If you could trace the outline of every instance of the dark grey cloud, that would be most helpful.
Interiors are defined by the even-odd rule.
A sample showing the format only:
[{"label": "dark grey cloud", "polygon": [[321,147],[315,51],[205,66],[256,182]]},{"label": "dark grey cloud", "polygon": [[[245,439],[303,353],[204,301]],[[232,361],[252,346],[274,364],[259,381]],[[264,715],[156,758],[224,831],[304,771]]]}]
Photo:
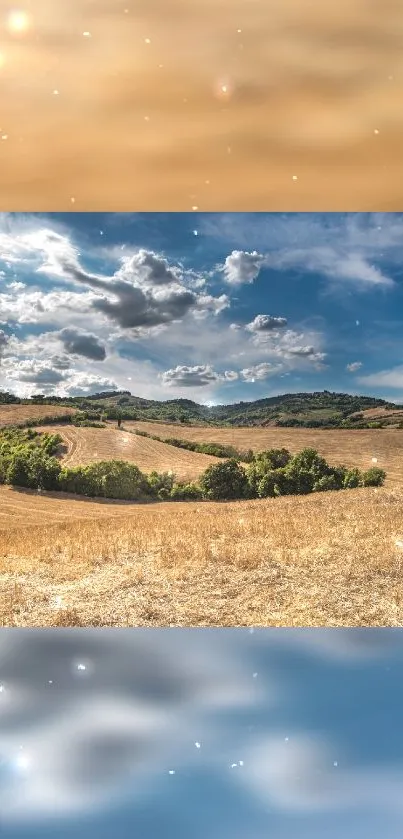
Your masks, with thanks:
[{"label": "dark grey cloud", "polygon": [[115,297],[116,301],[112,301],[107,297],[93,301],[92,308],[106,315],[123,328],[144,328],[161,325],[180,319],[197,306],[197,295],[193,292],[182,287],[172,288],[155,297],[151,292],[132,285],[128,282],[120,280],[106,284],[106,290]]},{"label": "dark grey cloud", "polygon": [[34,383],[37,385],[49,385],[58,384],[65,380],[65,374],[60,372],[56,369],[47,366],[37,370],[34,366],[31,370],[26,370],[22,369],[16,372],[15,377],[21,382],[30,383]]},{"label": "dark grey cloud", "polygon": [[282,317],[277,317],[269,315],[259,314],[249,323],[245,327],[248,331],[255,332],[262,332],[274,330],[285,327],[287,324],[287,319]]},{"label": "dark grey cloud", "polygon": [[106,351],[104,346],[94,334],[85,332],[76,328],[63,328],[58,334],[66,352],[76,355],[83,356],[89,359],[99,361],[105,360],[106,355]]},{"label": "dark grey cloud", "polygon": [[95,310],[102,313],[124,329],[148,328],[169,323],[180,319],[192,311],[200,313],[207,309],[220,311],[225,304],[224,295],[217,299],[207,295],[200,295],[181,284],[184,278],[181,269],[175,266],[170,267],[166,259],[144,249],[136,254],[121,260],[121,267],[112,278],[99,276],[84,270],[79,263],[79,254],[72,246],[56,234],[47,233],[44,250],[48,249],[46,260],[41,269],[44,273],[58,275],[86,285],[103,293],[102,297],[92,300],[91,307]]},{"label": "dark grey cloud", "polygon": [[66,357],[55,355],[50,358],[52,366],[53,367],[59,370],[68,370],[71,366],[70,360]]}]

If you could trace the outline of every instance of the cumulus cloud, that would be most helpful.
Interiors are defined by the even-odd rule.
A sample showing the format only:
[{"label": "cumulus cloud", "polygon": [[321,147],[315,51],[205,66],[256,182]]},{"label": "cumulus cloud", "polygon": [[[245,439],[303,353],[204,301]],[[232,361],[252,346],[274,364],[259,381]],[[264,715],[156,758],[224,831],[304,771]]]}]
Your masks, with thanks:
[{"label": "cumulus cloud", "polygon": [[275,330],[285,327],[287,324],[287,319],[282,317],[276,317],[268,315],[260,314],[256,316],[252,322],[246,324],[245,329],[251,332],[263,332]]},{"label": "cumulus cloud", "polygon": [[266,362],[262,362],[247,368],[241,369],[240,374],[242,379],[247,382],[253,382],[266,379],[270,376],[277,374],[282,369],[281,365],[276,365]]},{"label": "cumulus cloud", "polygon": [[362,366],[362,362],[358,361],[357,362],[353,362],[346,365],[346,369],[350,372],[355,372],[360,369],[363,365]]},{"label": "cumulus cloud", "polygon": [[264,256],[256,251],[250,252],[237,250],[233,250],[231,254],[226,257],[224,265],[222,268],[225,280],[228,284],[237,286],[237,285],[253,283],[259,273],[264,260]]},{"label": "cumulus cloud", "polygon": [[163,372],[160,376],[163,384],[167,386],[188,387],[202,387],[226,381],[235,381],[238,377],[237,371],[225,371],[221,373],[216,372],[210,365],[201,365],[192,367],[184,365],[177,365],[177,367]]},{"label": "cumulus cloud", "polygon": [[10,357],[5,360],[3,365],[5,368],[7,378],[13,381],[24,383],[34,383],[37,385],[57,385],[65,379],[65,373],[64,373],[52,366],[50,362],[38,360],[26,359],[18,359],[14,357]]},{"label": "cumulus cloud", "polygon": [[103,361],[106,356],[106,351],[104,346],[94,334],[85,332],[74,328],[64,328],[58,334],[66,352],[75,355],[83,356],[89,359],[97,361]]}]

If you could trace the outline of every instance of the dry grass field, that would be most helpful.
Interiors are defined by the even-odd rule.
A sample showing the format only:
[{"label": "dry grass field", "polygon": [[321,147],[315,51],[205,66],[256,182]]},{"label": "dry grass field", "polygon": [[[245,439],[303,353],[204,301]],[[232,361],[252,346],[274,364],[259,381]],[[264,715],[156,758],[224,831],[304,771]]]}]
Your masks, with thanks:
[{"label": "dry grass field", "polygon": [[198,502],[133,505],[113,504],[25,493],[1,487],[0,502],[3,514],[9,505],[14,526],[9,528],[6,514],[0,519],[0,624],[10,626],[118,626],[323,625],[403,625],[403,491],[371,488],[258,501],[220,503]]},{"label": "dry grass field", "polygon": [[250,449],[257,451],[274,447],[278,448],[285,447],[293,454],[305,447],[312,447],[328,460],[331,465],[341,464],[367,469],[374,465],[371,458],[377,458],[376,465],[387,472],[387,479],[385,483],[387,487],[403,486],[403,429],[323,430],[267,427],[263,428],[214,428],[182,426],[138,421],[124,423],[124,427],[147,431],[162,437],[175,437],[198,442],[217,442],[233,445],[241,450]]},{"label": "dry grass field", "polygon": [[72,414],[76,413],[76,409],[62,406],[44,405],[30,405],[8,404],[2,404],[0,407],[0,428],[11,424],[24,422],[31,419],[39,420],[45,416],[53,416],[56,418],[61,415]]},{"label": "dry grass field", "polygon": [[218,462],[218,458],[181,449],[156,441],[119,430],[114,423],[105,428],[80,427],[65,425],[54,425],[38,426],[35,430],[52,433],[59,433],[62,437],[65,450],[63,454],[63,464],[70,466],[85,465],[97,461],[115,459],[126,460],[135,464],[146,474],[154,470],[161,472],[172,470],[181,479],[195,480],[211,463]]},{"label": "dry grass field", "polygon": [[[235,502],[137,503],[87,499],[64,494],[17,490],[0,486],[0,626],[88,626],[177,625],[182,626],[285,625],[403,625],[403,430],[319,431],[312,429],[232,429],[181,427],[151,423],[126,423],[123,427],[199,441],[216,441],[252,449],[286,446],[292,453],[311,445],[331,462],[370,468],[373,457],[389,473],[385,487],[322,493],[306,496]],[[104,429],[56,425],[42,427],[47,431],[59,431],[65,440],[64,461],[72,465],[110,457],[132,460],[144,471],[172,469],[179,477],[195,477],[217,458],[186,451],[120,430],[112,423]]]}]

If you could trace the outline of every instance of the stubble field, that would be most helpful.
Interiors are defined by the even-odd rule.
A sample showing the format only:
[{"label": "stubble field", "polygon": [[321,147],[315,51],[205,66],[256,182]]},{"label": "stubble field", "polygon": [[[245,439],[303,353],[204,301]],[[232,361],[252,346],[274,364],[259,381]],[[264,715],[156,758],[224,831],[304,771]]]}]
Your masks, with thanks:
[{"label": "stubble field", "polygon": [[[85,499],[63,494],[19,491],[0,486],[0,623],[7,626],[250,625],[403,625],[402,579],[403,543],[403,505],[402,456],[403,430],[327,431],[284,429],[200,429],[165,426],[166,435],[204,441],[216,441],[256,450],[273,446],[287,446],[293,453],[308,445],[318,449],[330,462],[369,468],[374,456],[389,475],[385,487],[251,501],[223,502],[174,502],[139,504]],[[53,428],[63,435],[70,464],[91,460],[95,451],[109,457],[128,456],[145,471],[171,468],[179,475],[182,467],[195,477],[203,459],[207,464],[216,460],[128,433],[129,443],[122,445],[126,432],[110,426],[106,429],[76,428],[57,425]],[[136,423],[138,427],[163,436],[163,425]]]}]

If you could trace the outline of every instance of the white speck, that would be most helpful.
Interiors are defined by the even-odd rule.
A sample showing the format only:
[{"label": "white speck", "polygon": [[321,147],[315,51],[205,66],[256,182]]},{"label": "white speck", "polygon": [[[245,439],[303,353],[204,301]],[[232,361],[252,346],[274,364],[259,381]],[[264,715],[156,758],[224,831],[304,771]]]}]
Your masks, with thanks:
[{"label": "white speck", "polygon": [[59,94],[59,90],[57,89],[55,89],[51,92],[53,92],[53,95],[58,96]]},{"label": "white speck", "polygon": [[100,230],[100,234],[101,236],[104,235],[104,231]]},{"label": "white speck", "polygon": [[193,234],[194,236],[198,236],[198,232],[197,230],[193,230]]},{"label": "white speck", "polygon": [[197,211],[198,210],[198,206],[197,205],[193,205],[192,208],[193,211]]},{"label": "white speck", "polygon": [[49,680],[48,683],[49,684],[53,684],[53,680]]},{"label": "white speck", "polygon": [[150,117],[148,116],[144,116],[144,120],[147,121],[149,121]]},{"label": "white speck", "polygon": [[148,38],[145,38],[145,42],[146,44],[150,44],[151,42],[152,41]]},{"label": "white speck", "polygon": [[175,773],[175,770],[169,770],[169,774],[172,775],[176,774]]},{"label": "white speck", "polygon": [[360,321],[359,320],[355,320],[357,321],[355,322],[358,327],[360,325]]},{"label": "white speck", "polygon": [[52,608],[57,609],[62,607],[63,602],[62,597],[58,595],[53,598],[52,599],[51,604]]},{"label": "white speck", "polygon": [[4,685],[1,684],[0,687],[0,693],[1,693],[5,692],[5,688]]},{"label": "white speck", "polygon": [[7,140],[8,138],[8,134],[3,134],[1,137],[2,140]]},{"label": "white speck", "polygon": [[84,37],[88,38],[92,37],[90,32],[89,31],[85,31],[82,33]]},{"label": "white speck", "polygon": [[77,666],[77,670],[85,671],[86,669],[86,665],[82,664],[78,664]]},{"label": "white speck", "polygon": [[233,763],[232,765],[231,763],[231,768],[236,768],[238,764],[237,763]]},{"label": "white speck", "polygon": [[160,69],[164,67],[164,65],[163,64],[159,64],[158,66]]},{"label": "white speck", "polygon": [[200,749],[201,745],[199,742],[195,742],[195,747],[198,749]]},{"label": "white speck", "polygon": [[372,461],[373,463],[377,463],[378,461],[376,457],[372,457]]},{"label": "white speck", "polygon": [[378,129],[374,129],[374,134],[379,134],[379,130]]},{"label": "white speck", "polygon": [[298,176],[294,175],[293,174],[292,178],[295,182],[298,178]]},{"label": "white speck", "polygon": [[244,764],[243,760],[240,760],[239,762],[239,766],[243,766]]},{"label": "white speck", "polygon": [[237,33],[241,33],[243,31],[241,29],[237,29]]},{"label": "white speck", "polygon": [[254,629],[253,627],[249,629],[249,633],[252,634],[253,634],[255,630]]},{"label": "white speck", "polygon": [[75,197],[71,197],[70,199],[71,203],[75,203]]},{"label": "white speck", "polygon": [[398,539],[395,542],[396,547],[403,548],[403,541]]},{"label": "white speck", "polygon": [[253,678],[257,678],[258,674],[259,673],[255,672],[253,674]]},{"label": "white speck", "polygon": [[336,761],[334,761],[333,766],[336,767],[338,766],[338,762]]},{"label": "white speck", "polygon": [[285,742],[289,742],[289,737],[285,737],[284,740],[285,738]]}]

